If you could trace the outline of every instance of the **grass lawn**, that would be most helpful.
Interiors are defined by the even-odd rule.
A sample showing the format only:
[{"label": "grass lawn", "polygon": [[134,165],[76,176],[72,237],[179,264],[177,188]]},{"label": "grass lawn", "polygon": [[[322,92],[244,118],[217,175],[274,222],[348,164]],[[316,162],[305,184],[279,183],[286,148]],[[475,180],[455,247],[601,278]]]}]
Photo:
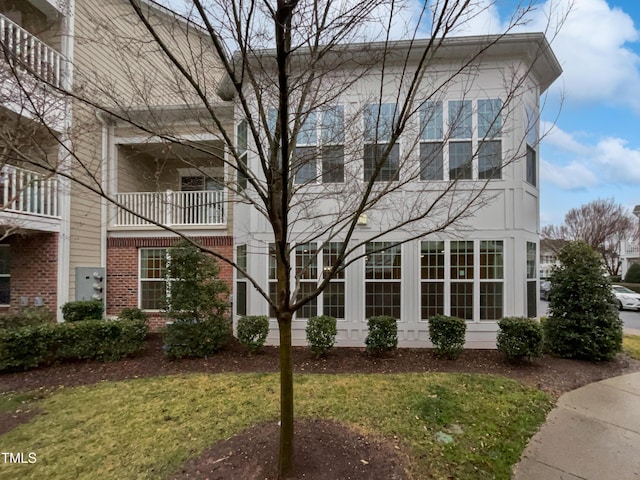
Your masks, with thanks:
[{"label": "grass lawn", "polygon": [[630,356],[635,359],[640,360],[640,336],[634,335],[624,335],[623,340],[623,351]]},{"label": "grass lawn", "polygon": [[[218,440],[227,438],[258,422],[277,421],[279,388],[277,374],[201,374],[185,376],[159,377],[58,390],[44,399],[31,401],[43,412],[27,423],[0,437],[1,451],[37,453],[37,463],[30,465],[0,465],[0,478],[5,479],[146,479],[166,478],[184,462]],[[397,436],[404,452],[410,457],[411,472],[415,478],[509,479],[511,467],[518,459],[526,443],[551,408],[551,401],[546,394],[502,377],[462,374],[400,374],[396,375],[296,375],[296,416],[330,418],[350,424],[365,433],[392,439]],[[10,409],[29,397],[0,396],[0,408]],[[449,433],[454,441],[447,444],[438,442],[435,435],[439,432]]]}]

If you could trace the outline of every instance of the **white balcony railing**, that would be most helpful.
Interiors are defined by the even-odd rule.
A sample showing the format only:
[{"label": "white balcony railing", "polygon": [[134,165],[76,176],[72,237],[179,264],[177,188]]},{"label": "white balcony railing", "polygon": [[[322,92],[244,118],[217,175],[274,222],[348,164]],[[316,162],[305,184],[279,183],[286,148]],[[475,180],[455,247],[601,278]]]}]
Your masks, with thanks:
[{"label": "white balcony railing", "polygon": [[5,212],[36,215],[59,218],[58,192],[58,183],[55,178],[13,166],[5,165],[0,170],[0,211]]},{"label": "white balcony railing", "polygon": [[34,74],[39,78],[56,87],[60,87],[62,59],[61,54],[18,25],[0,14],[0,41],[6,50],[10,60],[14,62],[16,68],[26,69]]},{"label": "white balcony railing", "polygon": [[145,218],[161,224],[171,226],[200,225],[205,226],[224,225],[226,221],[224,191],[174,191],[168,190],[164,192],[150,192],[118,193],[116,197],[117,203],[125,208],[117,208],[115,226],[143,226],[154,224],[144,219]]}]

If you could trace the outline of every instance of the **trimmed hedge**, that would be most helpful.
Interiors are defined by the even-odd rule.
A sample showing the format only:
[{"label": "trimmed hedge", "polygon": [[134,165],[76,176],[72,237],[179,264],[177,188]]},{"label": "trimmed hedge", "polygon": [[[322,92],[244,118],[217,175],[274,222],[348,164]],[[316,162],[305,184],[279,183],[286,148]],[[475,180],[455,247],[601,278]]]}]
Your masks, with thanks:
[{"label": "trimmed hedge", "polygon": [[435,315],[428,319],[429,325],[429,337],[437,353],[452,359],[458,357],[464,351],[466,327],[466,322],[460,318],[442,315]]},{"label": "trimmed hedge", "polygon": [[269,331],[269,319],[265,316],[243,316],[238,320],[237,329],[237,338],[249,351],[249,353],[254,353],[260,350],[260,349],[264,344]]},{"label": "trimmed hedge", "polygon": [[172,358],[197,357],[199,358],[211,356],[221,349],[229,340],[232,333],[232,329],[230,321],[220,316],[212,316],[202,321],[194,321],[182,320],[176,321],[167,325],[163,332],[165,353]]},{"label": "trimmed hedge", "polygon": [[62,312],[65,322],[74,322],[88,320],[98,320],[102,319],[104,308],[102,301],[98,300],[90,300],[88,301],[76,301],[68,302],[62,306]]},{"label": "trimmed hedge", "polygon": [[397,326],[397,322],[395,318],[390,316],[375,316],[368,319],[368,333],[365,342],[367,353],[373,355],[380,355],[387,352],[394,351],[397,347],[398,341]]},{"label": "trimmed hedge", "polygon": [[636,263],[631,265],[627,271],[624,279],[625,283],[640,283],[640,264]]},{"label": "trimmed hedge", "polygon": [[21,310],[10,312],[0,315],[0,329],[18,328],[28,326],[40,325],[55,322],[55,315],[44,307],[28,307]]},{"label": "trimmed hedge", "polygon": [[108,321],[89,320],[56,324],[47,324],[11,329],[0,330],[0,371],[20,371],[59,361],[66,361],[86,359],[95,359],[103,361],[114,361],[136,352],[144,347],[148,329],[147,322],[136,320]]},{"label": "trimmed hedge", "polygon": [[509,360],[516,361],[525,359],[530,360],[541,355],[543,343],[543,328],[541,323],[532,318],[516,317],[506,317],[499,320],[498,323],[500,330],[497,336],[497,347]]},{"label": "trimmed hedge", "polygon": [[138,308],[123,308],[118,316],[118,320],[134,320],[147,321],[148,317],[146,313],[142,310]]},{"label": "trimmed hedge", "polygon": [[309,318],[306,327],[306,334],[307,342],[312,352],[317,358],[327,353],[333,347],[337,333],[337,323],[336,318],[327,315],[323,315]]}]

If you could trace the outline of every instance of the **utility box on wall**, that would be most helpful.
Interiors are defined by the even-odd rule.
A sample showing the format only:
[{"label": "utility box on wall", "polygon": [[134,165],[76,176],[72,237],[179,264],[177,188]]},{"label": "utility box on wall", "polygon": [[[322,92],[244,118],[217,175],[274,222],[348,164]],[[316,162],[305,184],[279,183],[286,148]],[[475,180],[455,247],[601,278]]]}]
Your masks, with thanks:
[{"label": "utility box on wall", "polygon": [[105,267],[76,267],[75,288],[75,300],[104,300],[104,289]]}]

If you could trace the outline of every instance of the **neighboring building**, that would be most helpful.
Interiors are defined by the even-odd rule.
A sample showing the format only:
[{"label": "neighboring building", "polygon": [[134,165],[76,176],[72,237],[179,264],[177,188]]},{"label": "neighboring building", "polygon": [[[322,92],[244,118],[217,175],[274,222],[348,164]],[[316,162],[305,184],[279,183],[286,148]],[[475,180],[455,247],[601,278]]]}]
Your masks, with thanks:
[{"label": "neighboring building", "polygon": [[[428,317],[438,313],[467,319],[467,348],[495,347],[497,320],[504,316],[537,316],[538,281],[539,199],[538,135],[539,97],[562,72],[543,34],[506,35],[476,59],[472,75],[463,75],[442,94],[424,107],[422,121],[417,118],[393,148],[386,179],[392,181],[424,167],[419,179],[389,194],[382,208],[372,208],[363,215],[354,238],[370,237],[387,229],[391,217],[401,218],[403,210],[419,203],[416,195],[434,198],[452,178],[459,178],[457,194],[462,199],[468,189],[488,179],[487,202],[459,227],[396,246],[387,246],[407,239],[414,232],[431,228],[432,216],[411,227],[412,232],[397,231],[376,239],[353,254],[363,256],[329,284],[326,291],[298,312],[293,322],[293,344],[305,345],[306,318],[327,313],[338,318],[337,346],[362,346],[367,333],[367,318],[376,315],[390,315],[398,319],[400,346],[428,346]],[[369,174],[370,153],[388,140],[384,137],[396,107],[400,73],[410,48],[420,49],[421,42],[393,42],[387,59],[383,97],[379,100],[380,72],[375,69],[350,82],[324,111],[329,112],[330,122],[314,117],[316,123],[306,126],[304,149],[322,147],[323,128],[340,125],[329,146],[339,145],[344,153],[330,160],[334,172],[336,163],[344,166],[337,177],[325,178],[325,165],[319,161],[299,170],[294,181],[301,184],[297,195],[317,201],[308,203],[315,220],[297,214],[292,243],[323,229],[322,217],[341,210],[350,190],[357,191]],[[238,258],[265,291],[275,294],[275,271],[269,259],[272,239],[266,219],[249,205],[236,206],[234,228]],[[434,84],[438,85],[475,53],[498,37],[448,38],[440,54],[434,59],[415,104],[430,96]],[[315,283],[319,269],[331,265],[339,235],[319,251],[329,237],[318,237],[311,243],[301,243],[291,255],[292,269],[310,263],[309,274],[304,274],[296,287],[304,291],[307,283]],[[236,278],[236,314],[273,315],[266,302],[244,278]],[[355,64],[369,57],[376,44],[363,46],[349,46]],[[349,78],[351,63],[332,72],[336,78]],[[272,317],[270,341],[277,343],[277,324]],[[515,90],[505,75],[512,75],[523,83]],[[257,159],[249,154],[247,163],[257,171]],[[381,111],[375,128],[367,121]],[[436,159],[430,164],[420,165],[426,159]],[[332,77],[323,78],[330,86]],[[408,72],[414,67],[409,59]]]},{"label": "neighboring building", "polygon": [[[0,179],[0,223],[7,234],[0,244],[0,306],[5,309],[42,305],[60,314],[60,306],[73,299],[103,298],[109,316],[117,315],[122,308],[139,306],[153,315],[156,327],[162,322],[159,309],[170,281],[166,277],[167,248],[176,243],[177,235],[153,224],[164,224],[243,264],[265,291],[272,291],[269,245],[272,241],[266,222],[249,204],[235,203],[223,183],[234,174],[222,162],[228,155],[216,126],[199,120],[207,115],[196,99],[182,95],[172,68],[144,40],[146,34],[121,0],[77,0],[61,10],[54,0],[6,1],[0,11],[0,39],[12,55],[31,54],[23,59],[50,82],[95,94],[96,102],[110,105],[115,115],[105,116],[81,103],[58,98],[52,90],[36,85],[50,128],[64,133],[73,121],[75,138],[60,135],[57,143],[33,121],[31,141],[41,152],[50,149],[50,159],[86,185],[27,168],[19,159],[9,159]],[[461,186],[488,181],[486,204],[466,220],[465,227],[387,248],[383,242],[403,242],[403,233],[385,235],[356,252],[364,256],[331,282],[326,291],[299,312],[293,326],[294,344],[305,344],[306,318],[325,313],[339,318],[337,346],[362,346],[366,335],[366,318],[384,313],[398,317],[400,346],[428,346],[427,317],[440,312],[468,320],[467,347],[494,347],[498,319],[504,316],[537,316],[539,213],[538,121],[540,96],[562,72],[543,34],[507,34],[476,59],[475,72],[431,102],[423,114],[423,130],[416,121],[406,132],[422,130],[418,138],[403,135],[393,148],[413,162],[423,179],[389,195],[388,205],[411,205],[412,195],[435,195],[451,179],[459,177]],[[375,74],[371,72],[349,85],[329,107],[336,123],[355,118],[363,128],[358,137],[347,131],[332,147],[344,148],[326,177],[328,183],[358,186],[383,138],[369,134],[364,116],[375,108],[369,100]],[[186,48],[208,48],[197,41],[200,29],[166,9],[145,1],[167,41]],[[435,61],[429,83],[455,70],[458,63],[494,37],[450,38]],[[267,302],[228,266],[221,263],[221,277],[233,286],[234,314],[270,314]],[[252,147],[233,103],[211,95],[212,103],[228,132],[238,131],[238,140],[250,166],[256,166]],[[3,83],[1,115],[23,127],[32,121],[23,98],[10,99],[17,86]],[[294,251],[291,265],[308,260],[316,270],[332,263],[332,243],[318,253],[321,238]],[[370,209],[358,224],[362,236],[384,230],[386,210]],[[203,80],[214,93],[224,74],[209,51]],[[191,141],[191,147],[167,148],[167,142],[148,131]],[[362,164],[353,176],[339,167],[349,153]],[[390,85],[379,108],[393,110],[397,92]],[[331,212],[337,201],[320,196],[317,207]],[[95,193],[100,189],[126,207],[117,209]],[[410,43],[397,41],[390,49],[401,57]],[[307,184],[300,193],[314,198],[322,189]],[[505,74],[520,78],[518,86],[511,92]],[[312,224],[301,219],[294,234],[302,234]],[[273,320],[270,342],[277,343],[277,325]],[[405,170],[390,170],[388,175],[406,175]],[[425,78],[423,93],[427,97],[430,86]],[[151,222],[141,221],[135,214],[144,214]],[[436,162],[421,165],[427,156]]]},{"label": "neighboring building", "polygon": [[566,242],[563,240],[540,239],[540,246],[539,273],[540,280],[548,280],[551,274],[552,267],[559,265],[558,254]]}]

